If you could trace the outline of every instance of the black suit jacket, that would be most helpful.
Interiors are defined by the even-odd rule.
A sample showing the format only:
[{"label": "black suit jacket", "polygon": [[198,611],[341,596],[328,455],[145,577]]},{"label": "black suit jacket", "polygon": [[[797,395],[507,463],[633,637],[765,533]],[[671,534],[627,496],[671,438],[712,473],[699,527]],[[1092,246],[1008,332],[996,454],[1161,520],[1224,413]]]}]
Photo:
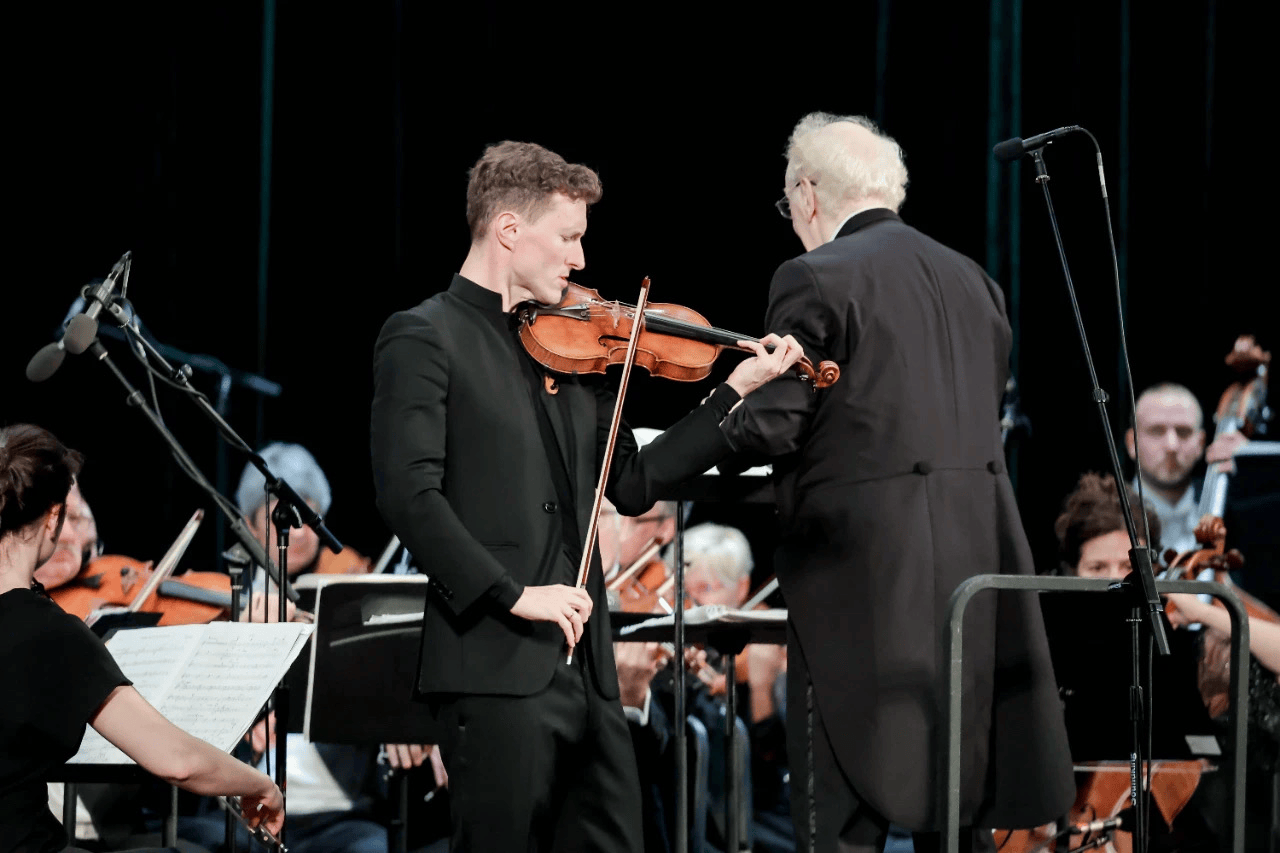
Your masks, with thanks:
[{"label": "black suit jacket", "polygon": [[[560,512],[576,512],[578,530],[585,534],[616,398],[599,376],[557,376],[558,393],[534,392],[520,360],[528,357],[518,346],[498,295],[456,275],[448,291],[391,317],[383,327],[375,348],[371,440],[377,504],[384,518],[430,579],[417,688],[420,694],[450,693],[528,695],[545,688],[565,650],[564,634],[555,623],[526,621],[508,612],[524,585],[574,584],[577,567],[565,558]],[[723,384],[700,406],[640,452],[625,423],[620,430],[606,494],[623,514],[639,515],[681,480],[705,471],[732,450],[719,424],[738,396]],[[584,642],[599,691],[610,699],[618,695],[606,601],[597,551],[587,586],[595,605]],[[542,439],[535,405],[545,406],[575,493],[575,507],[559,506],[549,455]]]},{"label": "black suit jacket", "polygon": [[[772,383],[749,397],[724,423],[736,447],[774,456],[781,534],[775,566],[835,754],[857,793],[890,820],[915,830],[936,828],[936,785],[943,734],[938,728],[940,645],[949,598],[958,584],[974,574],[998,572],[1033,574],[1033,565],[1003,461],[998,414],[1012,340],[1000,290],[976,263],[904,224],[893,212],[879,208],[855,215],[832,241],[781,265],[772,279],[766,328],[795,336],[811,360],[834,359],[843,371],[837,384],[815,395],[796,383]],[[966,611],[961,803],[966,821],[984,826],[1019,826],[1045,822],[1067,811],[1074,793],[1066,738],[1038,607],[1033,595],[983,594]]]}]

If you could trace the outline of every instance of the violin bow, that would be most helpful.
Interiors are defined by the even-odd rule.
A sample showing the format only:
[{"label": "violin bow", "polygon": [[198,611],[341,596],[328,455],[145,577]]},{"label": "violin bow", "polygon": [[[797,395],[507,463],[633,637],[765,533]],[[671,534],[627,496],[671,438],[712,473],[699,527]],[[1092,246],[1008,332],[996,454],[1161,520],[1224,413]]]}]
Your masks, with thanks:
[{"label": "violin bow", "polygon": [[[625,397],[636,355],[641,331],[645,318],[644,311],[648,301],[650,279],[646,276],[643,281],[636,307],[636,312],[624,363],[599,479],[595,493],[591,515],[585,540],[576,583],[577,588],[584,588],[598,533],[598,522],[615,447]],[[572,663],[573,652],[570,648],[565,662]]]},{"label": "violin bow", "polygon": [[656,557],[663,545],[653,538],[633,563],[626,569],[614,577],[607,585],[607,589],[614,591],[618,590],[634,575]]},{"label": "violin bow", "polygon": [[273,835],[266,829],[260,825],[255,827],[250,825],[243,815],[240,799],[234,796],[222,796],[217,798],[221,805],[239,821],[248,831],[252,838],[276,853],[287,853],[287,848]]},{"label": "violin bow", "polygon": [[131,612],[137,612],[160,584],[172,574],[202,522],[204,515],[203,509],[197,508],[194,513],[155,568],[150,577],[126,609]]}]

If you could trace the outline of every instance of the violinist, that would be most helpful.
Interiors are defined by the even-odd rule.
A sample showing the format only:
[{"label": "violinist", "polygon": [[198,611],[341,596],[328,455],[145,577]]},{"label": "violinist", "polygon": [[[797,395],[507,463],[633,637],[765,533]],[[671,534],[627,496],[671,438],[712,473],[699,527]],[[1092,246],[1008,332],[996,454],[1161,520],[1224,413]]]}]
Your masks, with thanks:
[{"label": "violinist", "polygon": [[101,555],[101,548],[94,516],[77,483],[73,485],[66,502],[66,518],[53,555],[35,571],[35,578],[47,590],[57,588],[77,578],[94,558]]},{"label": "violinist", "polygon": [[[378,777],[378,745],[326,744],[309,742],[301,733],[288,733],[286,771],[290,806],[286,826],[289,848],[297,853],[320,851],[327,853],[387,853],[387,828],[374,817]],[[328,513],[333,497],[329,481],[312,454],[301,445],[276,442],[259,451],[274,473],[288,482],[318,514]],[[264,477],[254,465],[246,464],[236,491],[236,500],[254,536],[269,543],[268,552],[274,553],[275,533],[270,517]],[[317,571],[328,551],[309,526],[291,530],[287,568],[291,578]],[[224,835],[224,821],[218,813],[182,819],[179,829],[180,837],[215,849]],[[272,715],[255,725],[248,737],[251,758],[265,768],[266,754],[274,745],[276,718]],[[386,748],[386,753],[405,768],[422,764],[431,747],[395,745]],[[270,622],[278,618],[276,595],[255,594],[251,609],[254,621],[260,621],[264,610]],[[349,567],[363,571],[363,559],[349,549],[344,552]],[[254,583],[259,592],[267,585],[261,571]],[[248,844],[242,831],[241,846]]]},{"label": "violinist", "polygon": [[[387,320],[375,345],[371,445],[377,503],[386,521],[430,578],[417,689],[441,727],[444,764],[450,774],[453,850],[526,850],[637,851],[641,835],[638,782],[617,683],[598,551],[583,590],[575,582],[612,420],[615,396],[607,381],[589,374],[551,373],[530,358],[516,338],[516,309],[523,303],[558,304],[573,272],[583,269],[587,208],[602,195],[597,174],[533,143],[504,142],[489,147],[470,171],[466,207],[472,245],[447,290]],[[625,424],[619,431],[605,492],[623,514],[639,515],[679,481],[699,474],[732,451],[720,423],[736,402],[789,369],[801,354],[794,341],[770,336],[771,355],[759,345],[705,401],[641,452]]]},{"label": "violinist", "polygon": [[77,753],[87,723],[152,774],[188,790],[209,795],[239,795],[246,820],[278,833],[283,821],[283,797],[270,778],[181,730],[164,718],[130,685],[101,641],[79,620],[67,614],[46,597],[34,577],[35,569],[53,555],[65,516],[66,502],[82,460],[45,430],[29,424],[0,428],[0,625],[0,682],[6,685],[5,701],[0,704],[0,852],[49,853],[67,848],[68,835],[46,805],[45,775]]},{"label": "violinist", "polygon": [[[274,442],[261,449],[259,453],[276,476],[286,480],[312,509],[322,516],[326,515],[332,504],[332,492],[328,479],[312,454],[301,444]],[[304,525],[290,530],[287,566],[290,579],[311,573],[359,574],[369,572],[369,561],[353,549],[347,548],[337,555],[322,547],[317,534],[309,527]],[[265,492],[265,478],[255,465],[246,462],[235,493],[237,504],[255,538],[265,543],[269,553],[275,554],[276,530],[270,518],[277,501]],[[266,573],[258,573],[254,583],[256,589],[262,590]]]},{"label": "violinist", "polygon": [[[801,851],[881,850],[891,822],[913,831],[918,852],[938,845],[941,811],[938,800],[941,638],[951,591],[972,575],[993,572],[1029,575],[1035,571],[1003,461],[998,414],[1007,376],[1012,335],[1000,288],[978,264],[911,227],[899,216],[908,177],[899,145],[864,117],[813,113],[800,120],[789,139],[780,210],[806,251],[778,267],[770,284],[764,326],[796,336],[810,360],[831,359],[842,373],[839,383],[814,394],[774,382],[743,402],[725,424],[730,439],[743,455],[738,468],[772,457],[781,530],[774,563],[788,607],[788,754],[809,757],[802,782],[791,780],[793,816]],[[1073,794],[1069,749],[1035,596],[1002,594],[975,598],[967,612],[961,748],[971,759],[961,783],[961,824],[1041,825],[1066,811]],[[979,848],[990,845],[990,832],[963,830]]]}]

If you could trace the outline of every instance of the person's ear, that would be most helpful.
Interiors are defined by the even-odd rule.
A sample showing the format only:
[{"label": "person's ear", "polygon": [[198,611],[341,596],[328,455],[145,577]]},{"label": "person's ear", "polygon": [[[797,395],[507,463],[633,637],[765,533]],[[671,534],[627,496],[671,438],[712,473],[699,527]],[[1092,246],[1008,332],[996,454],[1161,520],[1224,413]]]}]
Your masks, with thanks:
[{"label": "person's ear", "polygon": [[738,580],[736,587],[736,599],[741,603],[745,603],[749,593],[750,585],[750,575],[745,575]]},{"label": "person's ear", "polygon": [[812,181],[806,179],[799,181],[797,197],[799,204],[799,220],[806,222],[812,221],[816,217],[818,204],[815,189]]},{"label": "person's ear", "polygon": [[1135,433],[1133,427],[1126,430],[1124,439],[1127,452],[1131,460],[1136,458],[1136,454]]},{"label": "person's ear", "polygon": [[56,541],[60,534],[62,525],[65,518],[65,504],[55,504],[50,509],[45,516],[44,525],[45,532],[52,541]]},{"label": "person's ear", "polygon": [[494,219],[491,227],[499,244],[509,251],[514,249],[515,244],[518,240],[521,221],[519,216],[515,212],[505,211],[498,214]]},{"label": "person's ear", "polygon": [[1196,433],[1196,442],[1197,448],[1196,453],[1198,457],[1204,453],[1206,444],[1206,433],[1204,429],[1199,429]]}]

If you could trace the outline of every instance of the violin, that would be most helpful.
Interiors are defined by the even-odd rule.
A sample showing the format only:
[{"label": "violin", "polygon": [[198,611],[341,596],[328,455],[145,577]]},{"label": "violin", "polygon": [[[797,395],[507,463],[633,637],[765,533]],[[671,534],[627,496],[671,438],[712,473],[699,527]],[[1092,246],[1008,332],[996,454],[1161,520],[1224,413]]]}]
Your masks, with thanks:
[{"label": "violin", "polygon": [[[197,510],[157,566],[122,555],[103,555],[93,560],[76,580],[49,591],[49,595],[63,610],[92,624],[99,616],[113,612],[161,612],[160,625],[195,624],[209,622],[224,616],[230,605],[230,578],[220,573],[188,571],[175,580],[169,578],[203,519],[203,510]],[[216,598],[207,597],[211,591]]]},{"label": "violin", "polygon": [[[604,300],[596,290],[570,283],[557,306],[526,305],[518,311],[520,341],[532,357],[555,373],[604,373],[609,365],[624,363],[636,315],[636,305]],[[700,380],[710,375],[714,362],[726,348],[739,348],[739,342],[758,339],[713,327],[702,315],[684,306],[667,303],[651,303],[645,308],[634,362],[656,377],[688,382]],[[833,361],[823,361],[816,367],[804,356],[794,366],[801,379],[823,389],[837,381],[841,372]]]}]

